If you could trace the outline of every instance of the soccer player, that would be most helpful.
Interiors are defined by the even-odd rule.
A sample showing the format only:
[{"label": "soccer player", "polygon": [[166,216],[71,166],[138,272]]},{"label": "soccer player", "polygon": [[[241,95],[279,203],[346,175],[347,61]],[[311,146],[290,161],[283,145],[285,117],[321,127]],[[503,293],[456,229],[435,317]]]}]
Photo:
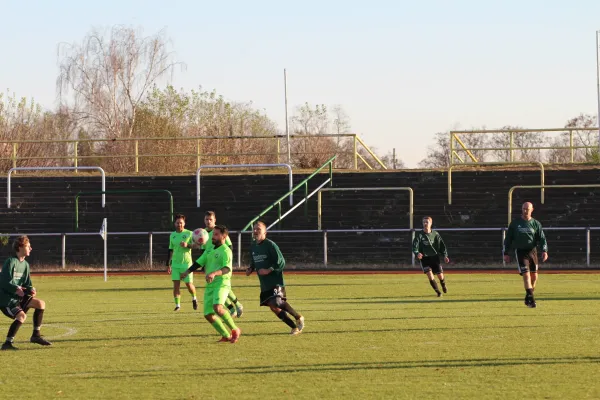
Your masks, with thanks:
[{"label": "soccer player", "polygon": [[[212,238],[213,248],[202,253],[201,257],[181,276],[185,276],[200,268],[204,268],[206,281],[207,282],[204,295],[204,316],[213,326],[222,337],[218,342],[227,342],[236,343],[239,339],[241,331],[234,322],[230,314],[225,310],[224,305],[231,287],[232,265],[233,256],[231,250],[225,243],[228,236],[228,229],[224,226],[220,225],[216,225],[212,231],[213,233]],[[225,325],[231,329],[231,334],[230,334]]]},{"label": "soccer player", "polygon": [[35,297],[37,293],[31,282],[29,265],[25,258],[30,255],[32,248],[29,240],[27,236],[20,236],[13,242],[13,249],[16,255],[7,259],[4,263],[0,275],[0,308],[3,314],[14,320],[9,329],[6,340],[0,350],[18,350],[13,345],[14,338],[19,329],[26,319],[26,313],[31,308],[35,309],[33,320],[34,327],[30,341],[47,347],[52,343],[41,336],[40,331],[42,324],[45,307],[45,302]]},{"label": "soccer player", "polygon": [[198,306],[196,294],[196,289],[193,283],[193,274],[187,275],[184,279],[180,275],[187,270],[192,264],[192,260],[191,251],[194,246],[191,231],[185,229],[186,216],[182,214],[176,214],[174,224],[176,230],[170,235],[169,248],[169,254],[167,262],[167,273],[170,274],[173,282],[173,294],[175,303],[175,307],[174,311],[180,311],[180,283],[182,279],[192,297],[193,310],[197,310]]},{"label": "soccer player", "polygon": [[[285,265],[285,260],[279,248],[276,243],[266,238],[267,232],[265,223],[260,221],[254,225],[253,232],[254,240],[251,246],[251,250],[250,267],[245,271],[248,277],[255,269],[259,278],[261,291],[260,296],[260,306],[268,306],[275,315],[291,328],[291,335],[296,335],[303,331],[305,325],[303,316],[295,311],[287,301],[283,272]],[[288,315],[288,313],[296,319],[295,323]]]},{"label": "soccer player", "polygon": [[505,262],[509,264],[510,260],[509,251],[514,248],[518,266],[518,270],[523,279],[524,287],[526,292],[525,301],[525,305],[534,309],[537,305],[534,296],[534,292],[538,277],[538,265],[537,246],[540,245],[542,252],[542,263],[548,259],[548,248],[546,238],[541,223],[531,216],[534,208],[532,202],[525,202],[522,206],[522,215],[511,222],[506,233],[503,252]]},{"label": "soccer player", "polygon": [[[214,246],[212,240],[212,232],[216,224],[216,215],[214,211],[206,211],[204,218],[205,228],[209,233],[209,238],[206,244],[202,245],[201,248],[203,250],[211,250]],[[243,315],[243,305],[238,301],[237,297],[231,289],[227,300],[225,304],[229,311],[232,316],[236,316],[239,318]],[[232,243],[229,237],[227,236],[225,244],[232,250]]]},{"label": "soccer player", "polygon": [[442,296],[434,276],[436,274],[442,287],[443,292],[447,294],[447,289],[443,269],[440,263],[440,256],[444,257],[444,262],[449,264],[449,260],[446,246],[438,232],[432,230],[432,218],[429,216],[422,218],[423,230],[416,232],[413,242],[413,252],[420,261],[423,272],[426,274],[432,287],[437,294],[438,298]]}]

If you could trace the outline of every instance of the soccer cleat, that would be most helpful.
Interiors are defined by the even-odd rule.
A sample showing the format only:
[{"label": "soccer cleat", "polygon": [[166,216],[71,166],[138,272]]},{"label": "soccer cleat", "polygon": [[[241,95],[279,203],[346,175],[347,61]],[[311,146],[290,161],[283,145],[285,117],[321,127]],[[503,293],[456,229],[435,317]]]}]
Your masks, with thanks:
[{"label": "soccer cleat", "polygon": [[442,297],[442,292],[438,291],[436,292],[437,294],[438,299],[440,297]]},{"label": "soccer cleat", "polygon": [[299,328],[293,328],[290,333],[290,335],[297,335],[301,333],[301,329],[300,331]]},{"label": "soccer cleat", "polygon": [[[296,319],[296,323],[298,331],[301,332],[304,328],[305,324],[304,321],[304,317],[300,315],[298,319]],[[292,334],[294,334],[293,332]]]},{"label": "soccer cleat", "polygon": [[243,314],[243,306],[242,304],[238,302],[237,305],[237,311],[236,309],[237,317],[240,318]]},{"label": "soccer cleat", "polygon": [[2,344],[1,349],[2,351],[7,350],[18,350],[18,348],[14,347],[12,343],[10,342],[6,342]]},{"label": "soccer cleat", "polygon": [[198,308],[198,304],[197,300],[192,300],[193,308],[195,310],[199,309]]},{"label": "soccer cleat", "polygon": [[535,302],[534,298],[532,298],[528,301],[530,302],[526,305],[530,308],[535,308],[537,307],[536,300]]},{"label": "soccer cleat", "polygon": [[180,306],[176,306],[173,311],[178,312],[176,311],[180,311]]},{"label": "soccer cleat", "polygon": [[225,337],[222,337],[218,342],[219,343],[221,343],[230,342],[231,340],[230,336],[229,338]]},{"label": "soccer cleat", "polygon": [[241,334],[241,330],[238,328],[235,329],[231,331],[232,335],[230,341],[233,344],[237,342],[238,341]]},{"label": "soccer cleat", "polygon": [[50,346],[52,343],[47,340],[41,336],[33,336],[29,339],[31,343],[35,343],[44,346]]},{"label": "soccer cleat", "polygon": [[446,285],[442,285],[442,287],[443,293],[447,293],[447,289]]}]

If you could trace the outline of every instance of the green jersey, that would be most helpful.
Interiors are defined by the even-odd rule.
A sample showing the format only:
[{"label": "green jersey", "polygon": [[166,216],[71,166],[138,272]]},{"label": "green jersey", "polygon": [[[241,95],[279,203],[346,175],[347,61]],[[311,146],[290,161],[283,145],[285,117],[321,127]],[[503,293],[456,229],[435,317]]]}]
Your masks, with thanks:
[{"label": "green jersey", "polygon": [[20,261],[17,257],[9,257],[4,263],[1,271],[0,272],[0,307],[13,307],[20,303],[20,297],[16,295],[16,291],[19,286],[26,289],[30,290],[32,287],[30,276],[30,268],[28,262],[24,260]]},{"label": "green jersey", "polygon": [[[214,245],[212,242],[213,235],[213,231],[212,229],[209,233],[208,241],[200,247],[204,250],[207,251],[214,249]],[[228,235],[224,243],[230,248],[232,248],[232,243]]]},{"label": "green jersey", "polygon": [[193,242],[192,237],[192,231],[184,229],[182,232],[173,232],[170,236],[169,249],[173,251],[172,261],[172,265],[182,266],[189,267],[192,263],[191,247],[181,247],[179,242],[187,242],[190,246]]},{"label": "green jersey", "polygon": [[284,286],[283,270],[285,266],[285,260],[277,244],[268,239],[266,239],[259,243],[253,241],[251,247],[251,255],[250,264],[251,268],[258,270],[265,269],[269,269],[273,272],[267,275],[258,275],[261,289],[262,292],[271,290],[277,286]]},{"label": "green jersey", "polygon": [[548,251],[547,241],[540,222],[532,218],[528,222],[521,217],[516,219],[509,225],[504,242],[504,254],[507,254],[511,249],[526,250],[531,250],[535,248],[539,245],[544,253]]},{"label": "green jersey", "polygon": [[232,264],[233,258],[232,251],[227,245],[219,245],[211,250],[203,252],[199,259],[195,262],[204,267],[206,276],[213,272],[221,269],[225,267],[229,268],[229,272],[227,274],[216,276],[211,283],[207,283],[206,287],[218,287],[225,286],[230,287],[231,283],[232,269]]},{"label": "green jersey", "polygon": [[433,230],[429,233],[425,233],[424,231],[420,231],[416,232],[414,237],[412,246],[413,248],[413,253],[416,255],[420,253],[426,257],[430,257],[440,255],[444,257],[448,256],[446,245],[437,231]]}]

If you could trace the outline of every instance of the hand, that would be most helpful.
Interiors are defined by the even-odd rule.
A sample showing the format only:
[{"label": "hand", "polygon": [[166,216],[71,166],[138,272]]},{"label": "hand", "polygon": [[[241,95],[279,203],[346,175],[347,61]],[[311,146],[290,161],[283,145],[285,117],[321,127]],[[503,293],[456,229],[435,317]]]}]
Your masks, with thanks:
[{"label": "hand", "polygon": [[187,242],[183,241],[181,241],[180,244],[181,247],[185,248],[189,247],[188,246]]},{"label": "hand", "polygon": [[254,270],[250,267],[248,267],[245,272],[246,276],[250,276]]},{"label": "hand", "polygon": [[206,275],[206,281],[207,283],[211,283],[214,279],[215,278],[215,274],[213,273],[209,273],[211,274]]},{"label": "hand", "polygon": [[32,297],[36,295],[37,292],[35,288],[33,287],[32,287],[29,292],[30,292],[30,294]]},{"label": "hand", "polygon": [[503,258],[505,263],[510,263],[511,261],[511,259],[509,255],[504,255]]},{"label": "hand", "polygon": [[257,271],[258,275],[265,276],[271,273],[272,271],[269,269],[260,269]]},{"label": "hand", "polygon": [[445,258],[444,256],[444,261],[446,264],[450,263],[450,259],[446,256]]},{"label": "hand", "polygon": [[168,266],[167,269],[167,274],[169,274],[169,276],[172,272],[172,270],[171,266]]},{"label": "hand", "polygon": [[417,256],[417,257],[420,261],[423,257],[423,254],[422,253],[418,253]]},{"label": "hand", "polygon": [[20,297],[23,297],[25,293],[24,292],[22,287],[18,286],[16,290],[15,294]]},{"label": "hand", "polygon": [[545,262],[548,258],[548,253],[546,252],[542,252],[542,262]]},{"label": "hand", "polygon": [[184,272],[180,274],[180,279],[185,279],[189,274],[189,272],[188,271],[184,271]]}]

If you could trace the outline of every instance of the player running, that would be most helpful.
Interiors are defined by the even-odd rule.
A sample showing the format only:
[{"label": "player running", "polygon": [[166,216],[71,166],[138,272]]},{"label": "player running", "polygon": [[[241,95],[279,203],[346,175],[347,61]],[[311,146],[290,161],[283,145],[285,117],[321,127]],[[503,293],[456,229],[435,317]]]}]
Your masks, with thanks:
[{"label": "player running", "polygon": [[167,273],[170,274],[173,282],[173,294],[175,303],[175,307],[174,311],[180,311],[180,283],[182,279],[192,297],[193,310],[197,310],[198,306],[196,294],[196,289],[193,283],[193,274],[189,274],[184,279],[180,275],[187,270],[192,264],[191,249],[198,247],[193,244],[192,232],[185,228],[186,217],[182,214],[176,214],[174,224],[176,230],[170,235],[169,248],[169,254],[167,262]]},{"label": "player running", "polygon": [[447,294],[447,289],[443,269],[440,263],[440,255],[444,258],[444,263],[449,263],[449,260],[446,246],[438,232],[432,230],[432,218],[427,216],[422,219],[423,230],[416,232],[413,242],[413,252],[420,261],[423,272],[426,274],[432,287],[437,294],[438,298],[442,296],[434,276],[436,274],[442,287],[443,292]]},{"label": "player running", "polygon": [[33,323],[34,327],[30,342],[39,344],[45,346],[51,345],[51,342],[42,337],[40,333],[45,307],[45,302],[35,297],[37,293],[31,282],[30,275],[30,268],[29,263],[24,259],[31,254],[32,249],[30,242],[27,236],[20,236],[13,242],[13,249],[16,255],[7,259],[4,263],[0,275],[0,308],[3,314],[14,320],[9,329],[6,340],[0,350],[18,350],[13,345],[14,338],[19,329],[26,319],[26,313],[31,308],[35,309],[33,317]]},{"label": "player running", "polygon": [[[212,325],[222,337],[218,342],[227,342],[236,343],[240,337],[241,331],[236,325],[231,316],[224,308],[225,301],[231,288],[232,264],[232,251],[225,243],[228,236],[228,228],[218,225],[213,228],[212,242],[214,246],[211,250],[205,251],[195,263],[182,274],[182,278],[200,268],[204,268],[207,282],[204,295],[204,316]],[[230,334],[225,325],[231,329],[231,334]]]},{"label": "player running", "polygon": [[547,241],[540,222],[532,218],[533,204],[529,202],[525,202],[522,206],[522,215],[511,222],[505,237],[503,253],[505,262],[510,263],[509,250],[514,249],[518,265],[518,270],[523,279],[524,287],[526,292],[525,301],[525,305],[531,308],[537,307],[534,296],[534,292],[538,277],[538,265],[537,246],[540,245],[542,252],[542,263],[548,259],[548,250]]},{"label": "player running", "polygon": [[[245,271],[248,277],[255,269],[259,278],[261,291],[260,296],[260,306],[268,306],[272,312],[291,328],[291,335],[298,335],[304,328],[304,318],[301,314],[297,313],[287,301],[283,274],[283,270],[285,266],[285,260],[278,246],[272,241],[266,238],[267,232],[266,225],[260,221],[254,224],[253,232],[254,240],[251,246],[251,250],[250,267]],[[295,323],[286,313],[290,314],[296,319]]]},{"label": "player running", "polygon": [[[216,224],[216,215],[214,211],[206,211],[204,218],[205,228],[209,233],[209,237],[207,243],[201,246],[201,250],[210,250],[215,247],[212,242],[212,232]],[[225,305],[229,310],[230,314],[239,318],[243,315],[243,305],[238,301],[237,297],[231,289],[228,296]],[[232,250],[232,243],[229,237],[227,236],[225,244]]]}]

